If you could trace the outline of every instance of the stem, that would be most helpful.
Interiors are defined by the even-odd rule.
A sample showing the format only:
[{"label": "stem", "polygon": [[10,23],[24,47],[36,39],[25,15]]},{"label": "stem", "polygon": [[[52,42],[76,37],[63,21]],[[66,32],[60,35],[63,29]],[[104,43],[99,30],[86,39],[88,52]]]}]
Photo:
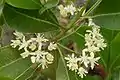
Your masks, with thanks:
[{"label": "stem", "polygon": [[77,75],[75,71],[75,76],[76,80],[80,80],[77,78]]},{"label": "stem", "polygon": [[91,17],[91,18],[102,17],[107,16],[111,16],[120,15],[120,12],[116,12],[118,13],[113,13],[101,14],[96,15],[92,16]]},{"label": "stem", "polygon": [[60,34],[56,36],[56,37],[52,40],[56,42],[57,41],[63,36],[64,36],[64,34],[68,32],[73,26],[74,24],[79,18],[82,14],[85,8],[84,6],[81,10],[82,11],[78,13],[70,22],[66,27],[68,28],[66,29],[61,29],[61,30]]},{"label": "stem", "polygon": [[76,34],[83,38],[85,37],[81,34],[77,32],[75,32]]},{"label": "stem", "polygon": [[97,0],[97,2],[85,13],[84,16],[88,16],[94,9],[95,11],[95,8],[103,1],[101,0]]},{"label": "stem", "polygon": [[66,47],[59,43],[57,43],[59,46],[73,53],[77,53],[76,52]]},{"label": "stem", "polygon": [[[103,0],[98,0],[86,13],[79,19],[78,20],[76,23],[80,22],[80,21],[88,18],[92,18],[89,16],[88,15],[99,5],[102,1]],[[89,2],[89,0],[88,1],[86,4],[86,7]]]},{"label": "stem", "polygon": [[66,38],[67,37],[68,37],[73,34],[80,29],[80,27],[85,23],[83,23],[76,29],[74,30],[76,31],[71,32],[71,33],[66,35],[63,37],[57,40],[60,41]]},{"label": "stem", "polygon": [[[54,38],[53,41],[57,42],[58,41],[62,39],[60,38],[66,34],[64,33],[66,33],[72,28],[75,23],[76,25],[76,22],[81,21],[82,21],[87,18],[85,17],[86,18],[82,17],[81,16],[83,12],[86,8],[90,0],[88,0],[84,6],[81,10],[71,21],[67,26],[67,29],[62,29],[59,35]],[[89,15],[102,1],[103,0],[99,0],[85,13],[84,16],[85,16]],[[75,32],[76,32],[76,31],[75,30]],[[73,33],[72,32],[72,34],[73,34]],[[70,35],[71,35],[71,34],[70,33]]]}]

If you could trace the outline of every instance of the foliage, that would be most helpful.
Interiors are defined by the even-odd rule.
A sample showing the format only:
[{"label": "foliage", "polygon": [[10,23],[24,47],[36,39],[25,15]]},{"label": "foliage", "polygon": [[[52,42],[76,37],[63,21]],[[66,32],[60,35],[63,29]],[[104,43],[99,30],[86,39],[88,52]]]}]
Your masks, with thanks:
[{"label": "foliage", "polygon": [[[63,0],[0,0],[0,35],[4,35],[3,34],[3,30],[5,26],[11,28],[13,33],[14,30],[16,30],[23,33],[28,33],[27,35],[34,33],[43,33],[50,41],[54,42],[58,45],[57,50],[51,52],[53,55],[55,59],[52,65],[48,65],[49,68],[45,69],[41,69],[36,63],[31,63],[30,58],[31,57],[23,58],[19,55],[24,51],[22,50],[13,49],[10,45],[1,45],[0,50],[0,80],[54,80],[101,80],[101,78],[105,77],[105,80],[119,80],[120,75],[120,49],[119,51],[120,43],[120,10],[119,6],[120,0],[85,0],[87,1],[83,0],[85,2],[82,5],[78,3],[74,1],[82,1],[82,0],[66,0],[67,5],[68,4],[72,2],[69,1],[75,2],[77,6],[81,5],[80,6],[80,11],[73,16],[69,11],[67,13],[68,17],[59,16],[62,9],[58,9],[58,5],[60,4],[64,4]],[[77,75],[74,71],[70,71],[67,66],[64,57],[71,53],[75,53],[78,51],[80,54],[82,49],[84,49],[85,40],[84,39],[86,32],[86,30],[90,29],[91,31],[91,28],[87,25],[90,18],[92,18],[95,23],[101,27],[101,33],[105,39],[107,46],[103,51],[99,52],[99,55],[101,58],[98,63],[103,67],[100,67],[100,71],[96,71],[99,73],[105,72],[106,74],[105,75],[97,74],[89,74],[83,78]],[[74,50],[69,49],[69,46],[66,46],[73,41]],[[1,36],[1,42],[3,37]],[[12,37],[13,39],[13,34]]]}]

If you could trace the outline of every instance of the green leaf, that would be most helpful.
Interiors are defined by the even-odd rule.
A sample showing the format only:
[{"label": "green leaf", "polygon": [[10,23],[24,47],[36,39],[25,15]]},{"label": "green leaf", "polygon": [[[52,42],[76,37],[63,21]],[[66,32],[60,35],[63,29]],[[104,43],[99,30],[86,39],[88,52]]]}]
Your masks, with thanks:
[{"label": "green leaf", "polygon": [[45,3],[43,8],[40,9],[40,14],[41,14],[46,10],[51,8],[57,6],[57,5],[59,2],[59,0],[48,0],[47,3]]},{"label": "green leaf", "polygon": [[[40,13],[40,19],[48,21],[55,24],[59,26],[59,23],[54,13],[50,10],[48,10],[44,11],[41,15]],[[46,17],[45,18],[45,16],[46,16]]]},{"label": "green leaf", "polygon": [[117,34],[117,35],[111,43],[111,48],[110,61],[112,62],[110,68],[112,71],[113,71],[120,68],[120,62],[119,64],[120,58],[120,49],[119,51],[120,45],[120,33]]},{"label": "green leaf", "polygon": [[120,30],[120,25],[119,27],[120,23],[120,13],[115,13],[111,14],[107,14],[99,15],[94,18],[94,20],[96,24],[101,26],[102,27],[113,30]]},{"label": "green leaf", "polygon": [[8,78],[16,80],[24,80],[28,77],[29,77],[31,73],[33,70],[32,66],[30,65],[32,65],[30,59],[26,58],[27,59],[22,59],[20,56],[20,52],[16,50],[11,48],[12,47],[7,46],[9,47],[6,47],[0,48],[0,78],[5,78],[3,80]]},{"label": "green leaf", "polygon": [[58,66],[56,73],[56,80],[69,80],[67,74],[66,75],[66,70],[63,63],[62,59],[60,58]]},{"label": "green leaf", "polygon": [[120,80],[120,70],[118,70],[116,71],[112,74],[112,80]]},{"label": "green leaf", "polygon": [[7,4],[8,3],[10,5],[12,5],[14,7],[26,9],[40,9],[41,5],[38,3],[40,3],[39,0],[5,0]]},{"label": "green leaf", "polygon": [[4,15],[5,18],[8,25],[13,28],[19,30],[17,31],[28,32],[35,32],[33,33],[38,32],[43,32],[50,31],[58,29],[58,25],[52,23],[47,21],[43,20],[33,17],[27,15],[20,12],[13,8],[7,7],[5,7],[3,11]]},{"label": "green leaf", "polygon": [[60,57],[57,70],[56,71],[56,80],[70,80],[70,79],[67,68],[63,55],[60,49],[58,47],[59,54],[60,52]]},{"label": "green leaf", "polygon": [[[111,51],[110,53],[111,42],[115,37],[116,36],[118,32],[113,30],[110,30],[105,28],[101,28],[101,34],[102,34],[104,38],[106,43],[107,43],[107,48],[106,48],[100,52],[101,60],[101,61],[103,65],[106,69],[106,71],[109,67],[111,63],[110,61],[110,57]],[[109,37],[108,35],[109,33]]]},{"label": "green leaf", "polygon": [[0,77],[0,80],[12,80],[12,79],[4,77]]},{"label": "green leaf", "polygon": [[119,2],[120,4],[120,0],[113,0],[115,1],[111,0],[102,0],[101,4],[99,6],[96,10],[96,12],[95,10],[96,14],[100,14],[113,13],[120,12],[120,8],[118,7],[120,7]]},{"label": "green leaf", "polygon": [[106,70],[106,71],[111,72],[113,72],[116,67],[119,66],[119,52],[120,54],[119,50],[120,44],[120,39],[119,41],[120,37],[120,33],[117,32],[119,31],[110,30],[103,28],[101,30],[103,37],[104,35],[105,40],[107,43],[107,48],[104,48],[106,49],[100,52],[101,60],[102,63]]},{"label": "green leaf", "polygon": [[95,11],[94,15],[96,15],[94,18],[96,23],[102,27],[103,27],[114,30],[120,30],[120,26],[119,28],[120,22],[120,10],[119,6],[120,8],[119,2],[120,4],[120,0],[113,0],[115,1],[111,0],[102,0],[102,2],[99,6]]}]

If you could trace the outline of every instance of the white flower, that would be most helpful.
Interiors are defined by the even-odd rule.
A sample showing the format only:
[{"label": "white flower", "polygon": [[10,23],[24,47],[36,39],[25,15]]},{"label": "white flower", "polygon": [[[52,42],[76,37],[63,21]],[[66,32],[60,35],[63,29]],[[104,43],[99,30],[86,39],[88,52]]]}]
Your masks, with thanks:
[{"label": "white flower", "polygon": [[89,62],[88,57],[88,55],[86,55],[87,49],[83,49],[82,52],[82,56],[81,54],[80,59],[81,63],[84,63],[85,67],[88,67]]},{"label": "white flower", "polygon": [[75,15],[74,14],[76,11],[76,9],[73,5],[72,3],[71,5],[67,5],[65,8],[63,5],[59,5],[58,8],[60,11],[61,16],[63,17],[67,17],[67,14],[70,13],[71,15]]},{"label": "white flower", "polygon": [[27,49],[27,48],[29,44],[25,39],[25,37],[23,37],[21,45],[19,46],[19,50],[24,49],[22,48],[26,49]]},{"label": "white flower", "polygon": [[67,7],[63,8],[68,12],[66,13],[71,13],[69,14],[74,15],[75,11],[76,13],[76,9],[71,3],[71,5],[67,5]]},{"label": "white flower", "polygon": [[42,67],[42,69],[48,68],[47,64],[48,62],[45,58],[44,56],[40,59],[39,60],[40,65],[39,66],[41,65]]},{"label": "white flower", "polygon": [[[47,55],[51,53],[48,53],[48,52],[42,52],[42,55],[41,58],[39,59],[39,62],[42,67],[42,69],[49,68],[47,67],[48,64],[52,64],[53,63],[53,58],[54,58],[52,55],[51,56],[49,55],[49,57]],[[49,59],[49,58],[52,58],[52,59]],[[48,61],[47,59],[49,59]],[[46,58],[48,58],[46,59]],[[51,61],[50,60],[51,60]]]},{"label": "white flower", "polygon": [[38,43],[50,41],[47,39],[45,39],[44,34],[37,33],[37,37],[36,40]]},{"label": "white flower", "polygon": [[107,45],[108,44],[104,43],[104,39],[99,39],[101,40],[96,40],[97,47],[101,48],[103,51],[106,46],[107,48]]},{"label": "white flower", "polygon": [[30,48],[33,52],[37,47],[36,44],[32,43],[31,43],[29,47],[29,50]]},{"label": "white flower", "polygon": [[11,40],[12,43],[10,45],[14,48],[15,48],[21,44],[21,41],[19,40]]},{"label": "white flower", "polygon": [[99,52],[100,51],[99,47],[97,47],[94,45],[89,46],[89,44],[87,48],[85,49],[89,50],[87,51],[91,53],[92,52]]},{"label": "white flower", "polygon": [[36,42],[38,42],[38,50],[41,50],[42,46],[42,42],[46,42],[50,40],[46,39],[45,39],[44,35],[39,33],[37,35]]},{"label": "white flower", "polygon": [[36,39],[36,38],[32,38],[26,42],[29,43],[29,50],[30,48],[33,52],[37,47],[38,42],[37,44]]},{"label": "white flower", "polygon": [[[43,34],[37,33],[36,38],[34,38],[26,39],[26,35],[25,37],[22,33],[18,32],[15,32],[14,35],[16,36],[16,40],[11,40],[12,43],[11,44],[12,47],[14,48],[18,46],[19,46],[18,50],[24,49],[23,50],[25,51],[19,55],[23,56],[22,57],[22,58],[26,58],[26,57],[30,56],[32,64],[33,63],[37,63],[40,65],[37,67],[41,66],[43,70],[44,69],[47,68],[49,64],[52,64],[54,59],[54,56],[50,54],[51,53],[45,51],[44,48],[42,51],[42,46],[45,44],[47,44],[47,40],[48,42],[49,40],[45,38]],[[57,44],[54,44],[52,41],[49,46],[46,45],[46,48],[47,46],[50,51],[52,50],[55,50],[57,46]]]},{"label": "white flower", "polygon": [[91,66],[91,69],[93,69],[95,65],[96,63],[97,65],[97,63],[100,58],[101,57],[98,57],[94,58],[94,53],[92,51],[90,54],[90,57],[88,58]]},{"label": "white flower", "polygon": [[49,54],[48,55],[47,53],[46,58],[49,62],[53,62],[54,59],[53,55]]},{"label": "white flower", "polygon": [[81,66],[78,70],[78,73],[81,78],[83,78],[83,76],[86,76],[87,72],[88,74],[87,70],[86,70],[82,67]]},{"label": "white flower", "polygon": [[100,33],[100,27],[94,24],[93,26],[92,24],[92,30],[86,30],[87,34],[85,34],[85,43],[86,41],[85,45],[89,52],[99,52],[101,48],[103,51],[104,49],[107,45],[108,44],[104,43],[104,41],[103,37]]},{"label": "white flower", "polygon": [[60,15],[63,17],[67,17],[67,11],[65,10],[63,5],[59,5],[58,8],[60,11]]},{"label": "white flower", "polygon": [[92,22],[94,21],[90,18],[89,20],[88,18],[89,24],[88,22],[88,26],[94,26],[96,24]]},{"label": "white flower", "polygon": [[31,61],[33,63],[39,63],[40,65],[38,66],[42,66],[42,69],[49,68],[47,66],[48,64],[52,64],[54,59],[54,57],[48,52],[38,50],[38,51],[30,53],[31,56],[32,54]]},{"label": "white flower", "polygon": [[88,46],[93,45],[93,41],[92,36],[91,34],[85,34],[85,43],[86,41],[85,46]]},{"label": "white flower", "polygon": [[78,67],[77,61],[78,63],[78,58],[76,57],[75,56],[73,52],[72,56],[65,57],[65,60],[67,60],[67,65],[69,68],[69,69],[73,71],[73,70],[77,71]]},{"label": "white flower", "polygon": [[16,36],[16,39],[22,39],[24,37],[23,33],[16,31],[14,32],[16,33],[12,33]]},{"label": "white flower", "polygon": [[57,44],[55,44],[52,42],[51,41],[48,47],[48,51],[49,49],[51,51],[56,49],[57,48]]},{"label": "white flower", "polygon": [[102,39],[103,37],[100,33],[100,27],[98,26],[94,26],[93,25],[92,30],[90,33],[93,35],[93,38]]}]

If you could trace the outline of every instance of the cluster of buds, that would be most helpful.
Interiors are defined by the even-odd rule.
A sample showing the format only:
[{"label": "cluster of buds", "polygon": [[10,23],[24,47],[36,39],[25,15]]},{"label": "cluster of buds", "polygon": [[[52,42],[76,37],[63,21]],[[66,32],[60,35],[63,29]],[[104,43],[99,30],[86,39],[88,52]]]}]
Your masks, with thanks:
[{"label": "cluster of buds", "polygon": [[[83,7],[83,5],[81,6],[77,6],[80,5],[82,4],[80,3],[84,4],[85,1],[84,0],[82,1],[76,0],[75,4],[73,1],[64,1],[64,5],[62,4],[59,5],[58,8],[60,12],[60,15],[65,18],[69,16],[72,16],[78,13],[79,11],[80,13]],[[85,9],[82,13],[82,17],[83,16],[86,10]]]},{"label": "cluster of buds", "polygon": [[[57,48],[57,44],[56,44],[53,42],[49,42],[49,40],[45,38],[43,34],[38,33],[34,34],[36,37],[31,37],[33,38],[27,39],[27,38],[23,33],[15,31],[17,32],[13,33],[15,36],[15,40],[11,40],[12,43],[11,44],[12,47],[14,48],[18,47],[18,51],[19,50],[23,49],[25,51],[19,55],[23,56],[21,57],[24,58],[29,57],[31,58],[31,62],[34,63],[40,64],[38,65],[43,67],[41,68],[44,69],[48,67],[48,64],[52,64],[54,59],[54,56],[50,53],[51,51],[56,49]],[[45,49],[43,48],[45,44],[46,48]]]},{"label": "cluster of buds", "polygon": [[75,8],[73,4],[72,4],[65,6],[63,6],[62,4],[58,6],[58,8],[60,11],[60,15],[63,17],[67,17],[68,15],[69,14],[74,15],[76,11],[76,6]]},{"label": "cluster of buds", "polygon": [[89,69],[92,68],[90,69],[94,69],[94,66],[98,64],[97,63],[100,58],[101,57],[95,57],[98,55],[94,55],[104,49],[107,45],[104,40],[102,35],[100,33],[100,27],[93,23],[91,19],[90,18],[88,26],[91,26],[92,28],[92,30],[86,30],[85,39],[85,47],[82,51],[82,52],[79,56],[75,56],[75,53],[73,53],[70,57],[70,55],[67,57],[64,58],[67,60],[67,66],[68,66],[70,70],[77,72],[80,77],[83,78],[83,76],[87,76],[85,75],[87,74]]}]

